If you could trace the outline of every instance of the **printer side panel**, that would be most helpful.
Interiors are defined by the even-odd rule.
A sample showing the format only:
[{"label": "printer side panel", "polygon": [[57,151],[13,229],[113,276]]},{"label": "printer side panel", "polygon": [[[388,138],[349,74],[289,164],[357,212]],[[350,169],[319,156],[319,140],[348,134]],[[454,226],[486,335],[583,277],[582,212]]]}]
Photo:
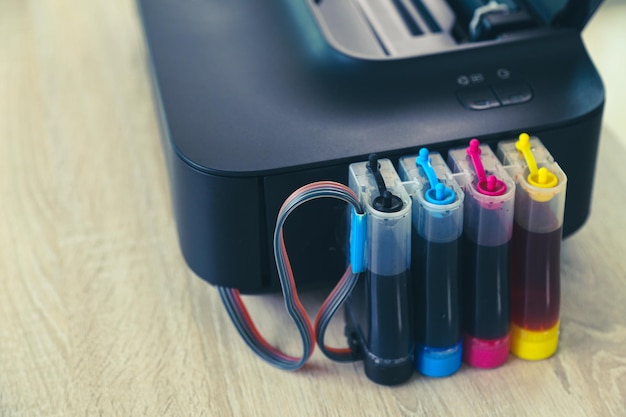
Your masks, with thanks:
[{"label": "printer side panel", "polygon": [[263,205],[260,200],[259,179],[255,177],[239,178],[228,178],[203,173],[190,166],[172,151],[170,155],[171,171],[171,187],[180,244],[182,253],[189,267],[200,277],[213,285],[217,285],[238,288],[243,292],[260,289],[268,284],[263,282],[263,257],[267,253],[263,219]]}]

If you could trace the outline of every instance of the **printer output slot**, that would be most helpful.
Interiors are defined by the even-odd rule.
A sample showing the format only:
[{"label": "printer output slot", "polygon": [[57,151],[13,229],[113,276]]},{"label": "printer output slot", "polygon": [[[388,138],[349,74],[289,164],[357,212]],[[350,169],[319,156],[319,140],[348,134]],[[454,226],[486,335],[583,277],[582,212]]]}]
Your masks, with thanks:
[{"label": "printer output slot", "polygon": [[452,49],[464,43],[498,39],[501,35],[523,30],[528,30],[549,24],[521,0],[307,0],[326,35],[339,49],[357,56],[378,59],[420,56]]},{"label": "printer output slot", "polygon": [[317,0],[310,4],[318,19],[322,19],[329,36],[342,49],[357,55],[373,58],[417,56],[453,47],[457,42],[452,35],[455,18],[454,12],[443,0]]},{"label": "printer output slot", "polygon": [[520,0],[448,0],[448,2],[456,14],[458,25],[466,35],[468,41],[474,42],[494,39],[503,34],[523,30],[532,29],[538,25],[538,21],[523,4]]}]

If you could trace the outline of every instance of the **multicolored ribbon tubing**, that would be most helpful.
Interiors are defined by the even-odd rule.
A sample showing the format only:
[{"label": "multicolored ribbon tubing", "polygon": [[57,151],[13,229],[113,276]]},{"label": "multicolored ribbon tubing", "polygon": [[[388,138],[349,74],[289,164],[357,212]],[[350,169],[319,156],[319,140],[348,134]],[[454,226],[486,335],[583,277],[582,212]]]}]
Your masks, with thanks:
[{"label": "multicolored ribbon tubing", "polygon": [[[337,348],[329,347],[324,344],[324,337],[327,326],[335,313],[353,289],[359,277],[362,268],[349,265],[342,277],[320,308],[313,326],[299,298],[296,287],[283,236],[283,226],[287,218],[296,208],[305,203],[318,198],[333,198],[341,200],[352,206],[353,225],[360,223],[365,213],[355,193],[348,187],[340,183],[329,181],[320,181],[303,186],[291,194],[284,202],[278,214],[273,243],[279,278],[287,312],[294,322],[301,336],[303,347],[302,355],[297,357],[285,354],[266,341],[255,326],[236,288],[217,286],[220,296],[230,318],[243,339],[256,354],[271,365],[281,369],[295,371],[302,367],[313,353],[316,341],[323,353],[332,360],[344,362],[356,360],[356,353],[350,348]],[[362,242],[352,242],[351,245],[362,245]],[[364,240],[363,235],[359,239]]]}]

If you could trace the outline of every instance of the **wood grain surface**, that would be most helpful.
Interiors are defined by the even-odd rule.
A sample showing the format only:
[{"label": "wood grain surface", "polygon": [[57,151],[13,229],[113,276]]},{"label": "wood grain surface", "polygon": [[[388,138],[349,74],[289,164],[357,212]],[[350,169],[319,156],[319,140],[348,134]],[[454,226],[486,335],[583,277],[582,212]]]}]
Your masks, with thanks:
[{"label": "wood grain surface", "polygon": [[[626,191],[625,58],[626,2],[608,0],[585,33],[592,54],[606,81],[608,98],[591,217],[582,230],[564,243],[562,266],[562,331],[559,351],[552,359],[531,363],[510,357],[506,365],[490,372],[463,367],[455,376],[437,380],[416,376],[408,383],[396,388],[379,387],[366,380],[361,364],[334,364],[317,351],[308,366],[297,374],[275,370],[254,356],[234,331],[214,289],[188,271],[178,247],[153,97],[149,84],[145,46],[134,0],[0,0],[0,415],[5,416],[459,416],[626,416]],[[279,347],[295,353],[300,349],[297,334],[285,314],[280,296],[246,297],[262,331]],[[325,294],[306,294],[305,305],[314,313]],[[340,324],[334,322],[330,341],[342,343]]]}]

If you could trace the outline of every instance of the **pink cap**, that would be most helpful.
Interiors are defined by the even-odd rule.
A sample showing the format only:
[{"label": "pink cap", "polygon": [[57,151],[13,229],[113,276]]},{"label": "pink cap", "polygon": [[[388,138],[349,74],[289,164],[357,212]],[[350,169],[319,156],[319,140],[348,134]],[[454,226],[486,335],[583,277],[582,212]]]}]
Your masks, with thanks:
[{"label": "pink cap", "polygon": [[468,365],[480,368],[494,368],[499,366],[507,361],[510,345],[510,331],[505,337],[498,339],[488,340],[472,337],[466,334],[464,337],[463,359]]}]

